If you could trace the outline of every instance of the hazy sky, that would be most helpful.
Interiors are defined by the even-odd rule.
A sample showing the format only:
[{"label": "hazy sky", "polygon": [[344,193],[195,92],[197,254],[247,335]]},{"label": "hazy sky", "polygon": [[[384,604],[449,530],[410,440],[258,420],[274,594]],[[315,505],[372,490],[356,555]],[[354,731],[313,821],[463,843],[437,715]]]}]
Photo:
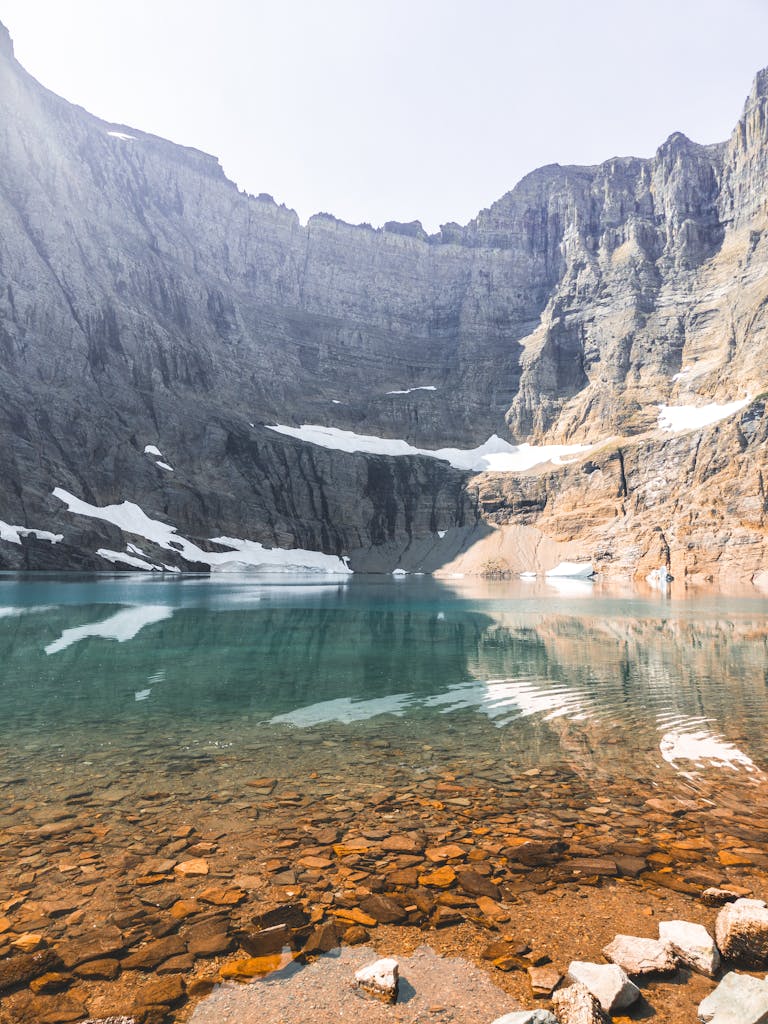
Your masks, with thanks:
[{"label": "hazy sky", "polygon": [[595,163],[615,155],[648,156],[675,129],[702,143],[726,139],[737,119],[756,70],[768,63],[768,0],[485,0],[94,0],[0,0],[0,18],[10,29],[20,61],[46,86],[106,119],[134,126],[217,155],[229,176],[250,193],[268,192],[306,217],[323,210],[353,222],[421,219],[430,230],[449,220],[466,221],[513,186],[527,172],[545,163]]}]

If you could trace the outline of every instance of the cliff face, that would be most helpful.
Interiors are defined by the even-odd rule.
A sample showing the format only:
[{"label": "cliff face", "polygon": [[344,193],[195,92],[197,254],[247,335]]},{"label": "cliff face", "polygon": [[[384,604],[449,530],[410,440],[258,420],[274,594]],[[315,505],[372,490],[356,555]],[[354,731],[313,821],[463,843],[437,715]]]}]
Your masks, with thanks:
[{"label": "cliff face", "polygon": [[[633,538],[646,512],[637,505],[609,515],[594,535],[562,526],[574,479],[585,467],[476,480],[438,460],[345,454],[272,433],[264,423],[313,423],[408,441],[422,447],[474,447],[495,432],[515,442],[582,441],[620,451],[625,463],[667,474],[670,495],[686,487],[675,451],[700,444],[701,432],[671,440],[657,431],[658,404],[724,402],[763,390],[768,300],[768,74],[761,72],[730,141],[706,148],[674,134],[650,160],[614,159],[592,168],[549,166],[533,173],[467,226],[449,224],[430,237],[418,225],[350,226],[321,213],[303,227],[294,213],[265,196],[247,196],[226,179],[216,159],[127,127],[107,124],[46,91],[19,66],[4,29],[0,33],[0,438],[0,521],[63,534],[59,544],[24,536],[19,544],[0,540],[0,565],[106,567],[97,548],[123,549],[131,537],[98,520],[72,516],[51,493],[58,486],[98,506],[127,500],[196,539],[222,535],[348,555],[359,568],[437,567],[457,554],[459,533],[435,538],[457,527],[474,539],[515,516],[515,490],[546,493],[534,517],[539,527],[582,544],[584,557],[595,557],[597,540],[618,515]],[[728,448],[753,474],[763,472],[759,443]],[[145,455],[147,444],[158,445],[172,472]],[[595,456],[604,480],[616,457]]]}]

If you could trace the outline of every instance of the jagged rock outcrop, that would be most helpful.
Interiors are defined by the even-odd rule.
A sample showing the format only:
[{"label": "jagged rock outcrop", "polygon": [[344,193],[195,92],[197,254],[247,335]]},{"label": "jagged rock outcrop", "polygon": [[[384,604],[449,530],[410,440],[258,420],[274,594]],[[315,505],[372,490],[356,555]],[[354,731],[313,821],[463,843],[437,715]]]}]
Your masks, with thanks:
[{"label": "jagged rock outcrop", "polygon": [[[715,427],[671,435],[657,429],[658,404],[725,402],[764,391],[768,300],[768,72],[760,72],[732,138],[721,145],[701,146],[676,133],[649,159],[615,158],[593,168],[545,166],[464,226],[448,224],[429,237],[419,223],[352,226],[320,213],[303,226],[295,213],[264,195],[248,196],[227,180],[216,159],[125,126],[108,124],[43,89],[15,60],[9,35],[0,28],[0,522],[62,533],[59,543],[24,535],[19,543],[0,539],[0,566],[12,568],[106,567],[98,549],[122,549],[133,537],[104,522],[73,515],[51,493],[58,486],[96,505],[130,501],[199,542],[219,535],[351,556],[353,567],[388,572],[397,565],[434,571],[501,527],[532,527],[541,552],[573,551],[611,573],[642,573],[662,560],[681,576],[751,579],[765,565],[765,405],[761,400]],[[495,432],[520,442],[588,442],[596,447],[577,464],[515,474],[473,476],[436,460],[350,454],[323,449],[264,429],[272,423],[314,423],[409,441],[422,447],[474,447]],[[145,455],[146,445],[159,445],[166,467]],[[186,565],[166,550],[164,561]]]}]

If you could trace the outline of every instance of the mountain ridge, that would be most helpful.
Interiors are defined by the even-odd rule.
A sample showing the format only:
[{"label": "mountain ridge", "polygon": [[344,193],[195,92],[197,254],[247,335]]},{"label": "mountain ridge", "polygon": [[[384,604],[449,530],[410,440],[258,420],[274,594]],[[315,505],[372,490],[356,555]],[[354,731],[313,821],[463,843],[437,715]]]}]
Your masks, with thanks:
[{"label": "mountain ridge", "polygon": [[[303,227],[295,212],[264,194],[250,197],[229,180],[215,157],[91,115],[48,92],[15,62],[10,36],[0,30],[0,435],[4,440],[0,469],[6,484],[0,521],[64,535],[59,545],[28,537],[0,544],[0,563],[10,567],[107,567],[95,552],[135,542],[101,523],[77,521],[51,495],[57,486],[98,506],[130,501],[193,538],[225,536],[343,555],[357,568],[439,570],[460,548],[511,524],[487,508],[467,473],[421,456],[400,459],[325,449],[264,429],[270,424],[317,424],[384,438],[401,438],[421,448],[474,448],[495,433],[515,443],[643,446],[650,437],[662,452],[669,444],[657,421],[659,405],[723,404],[764,391],[768,287],[768,71],[759,72],[733,135],[723,143],[700,145],[674,132],[650,158],[620,157],[586,168],[551,165],[534,171],[464,226],[448,223],[430,237],[417,222],[370,228],[316,213]],[[544,465],[529,473],[570,484],[574,470]],[[598,563],[596,535],[578,540],[583,556]],[[147,446],[158,446],[172,471],[145,456]],[[437,533],[455,530],[450,548],[437,543]],[[549,511],[560,501],[555,483],[547,499]],[[762,455],[748,456],[762,473]]]}]

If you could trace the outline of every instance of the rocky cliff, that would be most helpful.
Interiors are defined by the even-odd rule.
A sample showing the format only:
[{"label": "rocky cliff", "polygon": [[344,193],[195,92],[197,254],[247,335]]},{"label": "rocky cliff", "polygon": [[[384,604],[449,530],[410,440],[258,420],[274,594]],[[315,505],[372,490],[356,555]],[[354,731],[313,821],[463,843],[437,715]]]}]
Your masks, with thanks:
[{"label": "rocky cliff", "polygon": [[[618,158],[591,168],[551,166],[535,171],[468,225],[448,224],[429,237],[419,225],[351,226],[322,213],[303,226],[293,211],[239,191],[213,158],[123,125],[107,124],[45,90],[16,62],[8,34],[0,27],[0,516],[0,565],[9,568],[109,568],[101,550],[176,567],[195,567],[180,548],[106,518],[76,513],[52,493],[58,488],[97,507],[131,502],[156,522],[171,524],[206,552],[228,550],[208,539],[225,537],[351,557],[352,568],[391,571],[396,565],[433,572],[464,556],[468,572],[483,567],[482,546],[510,533],[502,568],[521,568],[534,536],[549,562],[563,552],[597,562],[604,570],[632,574],[663,557],[682,575],[753,577],[764,566],[764,403],[755,400],[715,425],[667,432],[659,427],[659,405],[698,406],[758,398],[764,388],[768,296],[768,73],[760,72],[730,141],[703,147],[676,133],[650,159]],[[270,431],[268,425],[305,423],[406,441],[422,448],[474,448],[495,433],[515,443],[592,445],[574,464],[479,476],[435,458],[339,451]]]}]

